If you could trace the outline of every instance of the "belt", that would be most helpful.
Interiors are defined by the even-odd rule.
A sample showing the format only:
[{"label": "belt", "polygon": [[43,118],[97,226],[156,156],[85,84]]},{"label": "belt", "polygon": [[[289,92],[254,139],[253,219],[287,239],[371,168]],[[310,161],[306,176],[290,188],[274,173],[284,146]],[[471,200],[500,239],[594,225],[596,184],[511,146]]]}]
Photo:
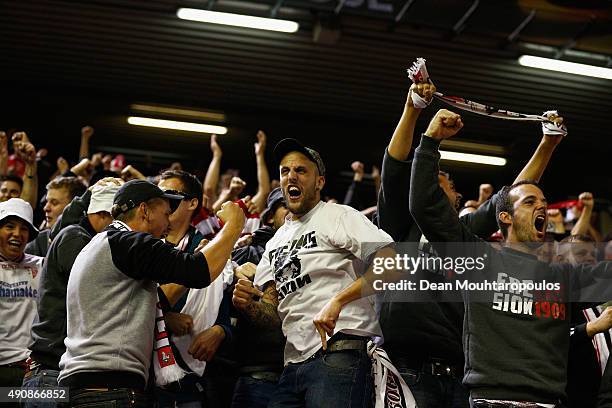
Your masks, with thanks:
[{"label": "belt", "polygon": [[424,361],[417,361],[400,357],[395,357],[391,359],[393,363],[399,370],[404,369],[410,369],[436,376],[445,376],[457,378],[461,378],[463,375],[463,367],[448,362],[441,359],[429,358]]},{"label": "belt", "polygon": [[367,343],[369,339],[364,337],[353,335],[347,335],[340,333],[341,337],[336,339],[329,339],[327,346],[327,350],[320,349],[306,361],[318,358],[322,356],[327,353],[329,353],[347,350],[367,350]]},{"label": "belt", "polygon": [[7,367],[13,367],[27,369],[27,367],[26,360],[22,360],[20,361],[14,362],[2,365],[0,365],[0,366]]}]

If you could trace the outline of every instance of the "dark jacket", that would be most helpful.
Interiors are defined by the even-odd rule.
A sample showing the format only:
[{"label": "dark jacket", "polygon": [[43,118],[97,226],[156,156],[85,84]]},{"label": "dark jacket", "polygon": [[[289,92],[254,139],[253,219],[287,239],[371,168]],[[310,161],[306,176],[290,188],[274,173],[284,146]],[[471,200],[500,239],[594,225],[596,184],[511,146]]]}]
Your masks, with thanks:
[{"label": "dark jacket", "polygon": [[[481,274],[496,277],[505,276],[524,282],[528,280],[535,282],[559,282],[561,289],[551,294],[560,298],[548,304],[549,313],[539,313],[540,297],[519,303],[516,309],[504,303],[496,303],[498,293],[484,293],[492,300],[484,302],[481,293],[464,291],[465,307],[465,317],[463,331],[464,352],[466,361],[464,383],[470,390],[471,398],[481,398],[552,403],[565,399],[570,326],[571,304],[567,303],[574,287],[596,283],[612,273],[612,262],[603,262],[593,266],[589,265],[548,264],[537,260],[535,256],[508,248],[496,249],[480,240],[462,223],[458,220],[438,182],[439,162],[439,142],[424,136],[415,153],[411,179],[410,210],[418,225],[440,255],[452,255],[446,242],[455,243],[462,242],[461,256],[486,256],[485,268]],[[601,285],[603,290],[600,294],[603,300],[610,297],[608,285]],[[500,295],[513,295],[506,291]],[[473,273],[472,278],[479,276]]]},{"label": "dark jacket", "polygon": [[[385,340],[385,348],[392,358],[410,359],[417,366],[420,360],[431,358],[441,358],[458,365],[463,365],[462,337],[463,313],[463,303],[435,302],[421,303],[397,301],[389,297],[394,294],[390,293],[384,298],[378,298],[381,303],[380,322]],[[386,149],[383,160],[382,171],[382,182],[378,202],[378,226],[391,235],[396,242],[419,242],[422,233],[409,211],[410,183],[412,168],[412,160],[402,161],[392,158]],[[496,194],[475,212],[460,219],[474,234],[486,239],[498,229],[495,217]],[[437,280],[437,278],[422,270],[424,279]]]},{"label": "dark jacket", "polygon": [[34,341],[31,347],[33,360],[59,370],[59,361],[61,356],[65,351],[64,340],[66,336],[66,289],[71,269],[75,259],[80,252],[96,233],[85,216],[79,224],[69,226],[62,230],[51,245],[41,273],[40,290],[40,301],[38,311],[39,321],[33,325],[32,334]]}]

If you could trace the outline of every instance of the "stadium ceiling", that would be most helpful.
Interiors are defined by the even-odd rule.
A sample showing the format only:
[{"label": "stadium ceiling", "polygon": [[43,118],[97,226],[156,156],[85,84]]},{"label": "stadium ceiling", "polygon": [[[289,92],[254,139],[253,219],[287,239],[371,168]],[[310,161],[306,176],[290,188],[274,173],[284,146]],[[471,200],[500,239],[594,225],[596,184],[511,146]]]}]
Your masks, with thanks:
[{"label": "stadium ceiling", "polygon": [[[612,68],[612,1],[514,0],[487,1],[471,0],[285,0],[252,1],[154,0],[22,1],[4,1],[0,15],[0,78],[7,102],[17,93],[40,99],[36,109],[69,109],[75,94],[91,96],[92,105],[96,99],[122,100],[121,108],[103,110],[109,114],[96,119],[112,138],[95,141],[102,145],[138,147],[128,142],[147,140],[153,150],[169,150],[158,132],[135,129],[119,118],[130,113],[129,104],[144,103],[195,109],[203,108],[224,112],[230,131],[259,126],[254,123],[263,114],[275,116],[284,130],[296,118],[323,118],[328,123],[346,123],[347,133],[334,136],[336,140],[350,140],[351,124],[367,123],[392,129],[400,113],[409,82],[404,70],[419,56],[427,58],[429,73],[440,91],[514,111],[536,114],[552,108],[561,110],[572,127],[568,145],[600,144],[605,152],[611,153],[609,116],[612,111],[612,81],[520,67],[517,57],[528,54]],[[175,14],[180,7],[195,8],[293,20],[301,25],[294,34],[268,32],[179,20]],[[539,137],[537,127],[469,116],[469,139],[503,146],[511,153],[523,141]],[[389,133],[376,136],[383,147]]]}]

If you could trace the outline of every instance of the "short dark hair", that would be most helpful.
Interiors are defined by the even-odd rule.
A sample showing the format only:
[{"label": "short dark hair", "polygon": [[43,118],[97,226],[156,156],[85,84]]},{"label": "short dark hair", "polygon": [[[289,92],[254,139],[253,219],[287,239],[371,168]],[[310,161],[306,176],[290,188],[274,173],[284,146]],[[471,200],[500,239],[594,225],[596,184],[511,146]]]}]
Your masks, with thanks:
[{"label": "short dark hair", "polygon": [[564,238],[559,242],[561,243],[592,243],[596,242],[593,238],[588,235],[581,234],[578,234],[574,235],[570,235]]},{"label": "short dark hair", "polygon": [[61,176],[57,177],[48,183],[46,187],[47,190],[52,189],[60,189],[64,188],[70,193],[71,199],[77,196],[81,196],[87,189],[84,183],[76,177],[65,177]]},{"label": "short dark hair", "polygon": [[4,182],[5,181],[11,181],[17,183],[20,187],[20,189],[23,189],[23,179],[17,175],[9,174],[8,175],[0,176],[0,183]]},{"label": "short dark hair", "polygon": [[498,225],[505,239],[507,235],[508,226],[500,221],[499,216],[501,212],[506,212],[510,214],[510,215],[514,215],[513,210],[515,210],[513,206],[514,202],[510,197],[511,191],[518,187],[522,185],[533,185],[540,188],[539,184],[534,180],[522,180],[510,186],[505,186],[498,192],[498,196],[496,206],[496,216]]},{"label": "short dark hair", "polygon": [[181,170],[166,170],[160,176],[160,181],[176,178],[176,179],[180,180],[183,186],[183,192],[187,194],[189,199],[196,198],[198,202],[197,206],[192,215],[192,219],[196,217],[199,214],[202,207],[203,191],[203,185],[196,176],[188,172]]}]

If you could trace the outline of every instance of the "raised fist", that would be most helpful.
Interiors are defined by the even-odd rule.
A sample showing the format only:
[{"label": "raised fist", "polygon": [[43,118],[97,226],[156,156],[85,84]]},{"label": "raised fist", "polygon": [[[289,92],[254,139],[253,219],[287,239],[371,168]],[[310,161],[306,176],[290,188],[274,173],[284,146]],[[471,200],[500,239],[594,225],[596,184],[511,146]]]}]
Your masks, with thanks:
[{"label": "raised fist", "polygon": [[245,220],[245,216],[243,211],[241,207],[237,204],[233,202],[229,201],[222,205],[220,210],[216,214],[218,218],[222,220],[224,224],[231,223],[235,223],[243,227]]},{"label": "raised fist", "polygon": [[60,175],[65,173],[69,168],[69,165],[66,159],[62,157],[59,157],[57,160],[57,167],[60,174]]},{"label": "raised fist", "polygon": [[218,143],[217,142],[217,136],[216,134],[212,134],[211,136],[210,145],[211,150],[214,156],[220,156],[222,155],[222,151]]},{"label": "raised fist", "polygon": [[94,131],[93,127],[89,126],[86,126],[81,129],[81,133],[82,137],[89,139],[94,133]]},{"label": "raised fist", "polygon": [[459,130],[464,126],[460,115],[445,109],[440,109],[431,120],[425,133],[425,135],[437,140],[443,140],[451,137],[458,133]]},{"label": "raised fist", "polygon": [[353,172],[363,174],[364,172],[364,165],[362,162],[358,161],[354,161],[351,165],[351,170],[352,168]]},{"label": "raised fist", "polygon": [[257,136],[258,142],[254,144],[255,150],[255,154],[258,155],[262,155],[265,153],[265,149],[267,141],[267,138],[265,133],[261,130],[259,130],[257,134]]},{"label": "raised fist", "polygon": [[413,83],[410,88],[407,100],[410,107],[414,107],[411,94],[413,92],[424,98],[429,104],[432,99],[433,95],[436,91],[435,85],[428,83]]},{"label": "raised fist", "polygon": [[246,185],[246,181],[245,183],[240,177],[234,176],[231,180],[229,189],[232,196],[238,196],[244,189]]},{"label": "raised fist", "polygon": [[588,208],[592,209],[594,205],[594,199],[592,193],[588,192],[584,192],[579,195],[579,202],[586,208]]}]

